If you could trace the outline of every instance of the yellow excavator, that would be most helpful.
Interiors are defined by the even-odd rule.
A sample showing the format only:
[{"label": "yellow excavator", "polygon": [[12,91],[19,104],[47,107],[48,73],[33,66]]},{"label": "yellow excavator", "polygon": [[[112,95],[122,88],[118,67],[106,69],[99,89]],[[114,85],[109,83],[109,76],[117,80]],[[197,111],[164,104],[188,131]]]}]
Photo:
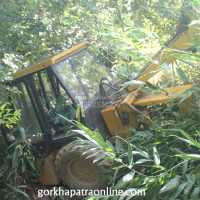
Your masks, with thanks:
[{"label": "yellow excavator", "polygon": [[[25,129],[27,138],[29,138],[39,153],[36,161],[36,165],[40,172],[40,179],[43,185],[57,185],[61,182],[68,187],[74,189],[87,188],[92,189],[101,187],[100,172],[105,167],[96,162],[94,164],[92,158],[86,159],[87,157],[81,153],[87,149],[91,152],[95,151],[89,147],[76,147],[69,144],[76,139],[77,134],[72,131],[66,135],[66,133],[74,128],[72,124],[60,118],[56,113],[58,113],[71,120],[77,119],[92,131],[98,131],[104,138],[113,141],[112,137],[117,134],[124,138],[132,136],[131,127],[138,128],[142,124],[150,126],[152,122],[148,114],[147,107],[157,104],[166,103],[174,101],[173,95],[183,94],[194,85],[186,85],[169,88],[157,95],[153,93],[145,93],[140,90],[142,84],[136,84],[130,85],[124,90],[120,90],[120,85],[116,79],[113,71],[107,68],[99,61],[97,57],[89,48],[90,43],[86,41],[70,49],[41,61],[18,72],[12,74],[13,79],[11,85],[17,87],[20,92],[13,96],[14,108],[21,110],[20,122],[22,127]],[[161,64],[165,63],[170,64],[176,60],[176,55],[172,54],[168,55],[164,47],[139,72],[135,80],[145,83],[156,74]],[[194,26],[189,26],[180,31],[166,44],[166,49],[191,51],[192,47],[191,42],[198,39],[194,35],[199,33],[199,29]],[[194,103],[192,97],[190,96],[179,105],[179,111],[185,113],[194,108]],[[2,127],[3,133],[7,142],[10,142],[11,135]],[[139,115],[143,116],[142,120],[138,120]],[[41,167],[44,159],[45,165]]]}]

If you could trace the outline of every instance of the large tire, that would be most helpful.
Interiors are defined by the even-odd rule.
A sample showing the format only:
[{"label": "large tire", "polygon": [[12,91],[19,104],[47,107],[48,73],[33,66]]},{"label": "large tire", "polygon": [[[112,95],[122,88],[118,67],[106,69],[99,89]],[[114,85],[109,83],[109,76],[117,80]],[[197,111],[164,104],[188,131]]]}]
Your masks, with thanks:
[{"label": "large tire", "polygon": [[99,165],[99,162],[97,162],[93,163],[94,159],[101,155],[100,154],[100,153],[90,158],[87,159],[85,158],[95,152],[91,150],[90,152],[83,155],[81,154],[85,151],[93,147],[80,147],[75,145],[77,144],[73,144],[71,145],[67,145],[60,149],[56,157],[56,162],[55,160],[57,174],[58,176],[62,181],[64,185],[71,189],[98,189],[102,188],[105,184],[101,177],[102,173],[108,169],[112,164],[112,162],[108,161],[106,161],[103,165]]}]

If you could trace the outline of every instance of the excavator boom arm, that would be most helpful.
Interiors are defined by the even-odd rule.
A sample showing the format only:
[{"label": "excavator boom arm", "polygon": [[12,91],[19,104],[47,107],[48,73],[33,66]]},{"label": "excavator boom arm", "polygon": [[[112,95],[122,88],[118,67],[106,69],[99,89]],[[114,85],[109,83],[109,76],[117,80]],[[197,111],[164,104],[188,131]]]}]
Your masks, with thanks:
[{"label": "excavator boom arm", "polygon": [[[196,41],[200,38],[194,37],[194,35],[198,34],[200,29],[199,30],[198,25],[194,25],[192,26],[188,26],[187,30],[181,33],[180,32],[179,30],[177,31],[178,35],[176,35],[167,43],[165,48],[161,49],[153,58],[152,61],[150,61],[139,71],[138,76],[134,79],[140,81],[141,81],[145,83],[152,77],[159,72],[160,67],[164,62],[168,64],[168,65],[175,61],[177,59],[176,55],[178,55],[174,52],[173,54],[168,54],[165,50],[167,49],[183,51],[187,51],[191,49],[192,47],[192,42]],[[138,85],[131,85],[128,87],[128,91],[132,91],[138,88],[140,86]]]}]

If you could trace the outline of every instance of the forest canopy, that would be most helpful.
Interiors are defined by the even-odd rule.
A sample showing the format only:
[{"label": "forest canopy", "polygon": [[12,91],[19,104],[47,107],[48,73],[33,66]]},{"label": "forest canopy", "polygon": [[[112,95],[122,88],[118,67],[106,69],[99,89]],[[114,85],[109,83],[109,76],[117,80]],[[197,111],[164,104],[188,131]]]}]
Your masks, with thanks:
[{"label": "forest canopy", "polygon": [[[121,32],[125,33],[132,28],[138,27],[148,32],[150,38],[146,38],[142,43],[147,43],[139,51],[137,56],[143,57],[143,51],[147,54],[153,55],[176,31],[176,27],[181,17],[181,12],[190,9],[191,6],[198,7],[198,1],[176,0],[161,1],[153,0],[106,0],[102,1],[94,0],[63,0],[59,1],[55,0],[31,0],[27,1],[23,0],[2,0],[0,4],[0,21],[1,25],[0,40],[0,63],[2,67],[6,67],[5,70],[12,72],[25,67],[53,54],[60,52],[88,39],[93,46],[93,49],[107,66],[110,67],[117,63],[125,66],[130,64],[123,62],[132,59],[127,52],[120,52],[119,50],[126,47],[109,38],[112,34]],[[135,50],[133,46],[128,52]]]}]

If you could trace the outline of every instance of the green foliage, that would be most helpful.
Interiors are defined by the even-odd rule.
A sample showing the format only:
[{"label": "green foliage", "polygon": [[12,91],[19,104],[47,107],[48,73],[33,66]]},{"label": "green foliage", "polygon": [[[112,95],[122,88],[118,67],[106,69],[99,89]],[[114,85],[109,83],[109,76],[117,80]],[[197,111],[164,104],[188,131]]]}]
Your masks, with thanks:
[{"label": "green foliage", "polygon": [[[155,53],[158,43],[163,43],[174,31],[179,18],[179,11],[183,4],[186,10],[191,4],[189,1],[185,0],[181,2],[177,0],[160,1],[152,0],[154,1],[134,0],[129,1],[117,0],[116,2],[108,0],[101,1],[91,0],[87,1],[73,0],[68,1],[64,0],[59,1],[55,0],[25,1],[2,0],[0,4],[0,13],[1,31],[0,36],[1,40],[0,45],[0,57],[2,65],[11,67],[6,71],[14,71],[19,68],[22,68],[37,61],[42,58],[70,47],[84,40],[89,40],[96,46],[94,50],[99,52],[99,56],[106,65],[111,67],[113,63],[119,62],[124,59],[123,65],[126,65],[130,55],[135,50],[132,48],[129,55],[124,53],[114,53],[114,51],[123,48],[121,44],[114,43],[105,37],[105,33],[112,33],[119,32],[129,40],[133,40],[130,36],[132,35],[137,42],[138,38],[134,36],[135,34],[141,37],[139,39],[145,41],[146,36],[149,32],[153,32],[157,39],[153,39],[151,45]],[[136,57],[131,58],[133,62],[134,60],[142,57],[136,53]],[[192,3],[198,10],[198,3],[194,1]],[[147,30],[142,33],[140,30]]]},{"label": "green foliage", "polygon": [[4,200],[9,200],[14,198],[21,199],[30,199],[29,195],[25,189],[21,189],[20,186],[28,183],[32,182],[32,184],[37,181],[38,173],[35,167],[35,157],[33,153],[33,148],[30,141],[26,139],[26,134],[24,129],[20,127],[20,134],[17,138],[10,146],[6,148],[1,152],[3,161],[0,166],[0,170],[1,198]]},{"label": "green foliage", "polygon": [[[101,153],[105,155],[100,158],[111,159],[115,161],[112,167],[113,173],[110,177],[114,177],[110,181],[110,186],[116,189],[123,189],[123,191],[134,189],[142,189],[146,190],[146,196],[141,199],[161,199],[165,198],[170,199],[188,199],[199,198],[199,187],[200,167],[199,163],[200,155],[199,148],[200,134],[197,130],[200,128],[200,124],[198,120],[199,116],[199,110],[193,113],[189,116],[183,116],[172,111],[175,104],[167,104],[167,108],[159,107],[151,108],[151,112],[154,116],[154,123],[148,130],[138,131],[134,130],[134,135],[130,138],[125,140],[116,136],[115,147],[109,142],[99,141],[99,135],[90,131],[89,129],[78,123],[78,126],[83,130],[78,132],[89,140],[80,139],[76,142],[82,143],[79,145],[93,145],[95,149],[102,149]],[[102,199],[105,197],[99,196],[95,196],[91,197],[87,197],[87,199]],[[113,152],[106,150],[103,145],[109,145]],[[112,196],[109,198],[120,199],[120,196]],[[140,199],[141,197],[135,195],[134,199]],[[190,135],[183,130],[189,131]],[[129,198],[129,195],[123,198]]]},{"label": "green foliage", "polygon": [[18,110],[17,110],[13,112],[13,110],[9,108],[9,103],[4,103],[4,104],[0,106],[0,125],[4,125],[8,128],[13,128],[13,124],[17,124],[18,120],[18,116],[20,115],[20,111]]},{"label": "green foliage", "polygon": [[[106,143],[105,142],[101,134],[97,132],[93,132],[78,121],[74,121],[77,123],[75,123],[67,118],[59,114],[58,115],[58,116],[72,124],[78,128],[82,130],[73,130],[73,132],[76,132],[82,135],[86,138],[88,139],[88,143],[90,141],[95,144],[98,148],[102,150],[102,152],[112,153],[113,152],[112,147],[109,146],[109,142],[108,144]],[[79,139],[78,142],[81,142],[82,140],[83,139]],[[67,135],[69,133],[68,131]]]},{"label": "green foliage", "polygon": [[20,115],[20,111],[18,110],[14,110],[13,106],[12,108],[12,103],[10,99],[11,95],[16,93],[19,92],[16,88],[17,87],[11,87],[8,85],[6,85],[2,82],[6,81],[10,81],[11,80],[10,76],[6,75],[6,73],[2,71],[0,71],[0,97],[1,95],[0,102],[0,126],[3,126],[8,128],[9,129],[13,128],[13,124],[14,125],[18,123],[18,116]]},{"label": "green foliage", "polygon": [[59,114],[59,115],[55,115],[54,117],[54,121],[56,125],[57,124],[61,123],[62,125],[62,129],[66,131],[67,131],[73,128],[72,124],[65,120],[64,120],[59,116],[60,114],[61,115],[67,118],[71,119],[75,117],[76,110],[71,106],[73,105],[68,105],[67,106],[65,97],[61,96],[56,100],[55,111],[58,114]]},{"label": "green foliage", "polygon": [[[113,152],[112,148],[108,145],[110,144],[105,143],[105,142],[101,134],[97,132],[94,133],[86,127],[81,124],[80,122],[76,121],[77,125],[81,128],[83,132],[81,132],[77,130],[79,134],[80,133],[84,135],[82,136],[84,136],[90,140],[92,140],[98,143],[96,144],[100,147],[102,147],[102,150],[106,152],[111,153]],[[89,139],[88,137],[89,135]]]}]

